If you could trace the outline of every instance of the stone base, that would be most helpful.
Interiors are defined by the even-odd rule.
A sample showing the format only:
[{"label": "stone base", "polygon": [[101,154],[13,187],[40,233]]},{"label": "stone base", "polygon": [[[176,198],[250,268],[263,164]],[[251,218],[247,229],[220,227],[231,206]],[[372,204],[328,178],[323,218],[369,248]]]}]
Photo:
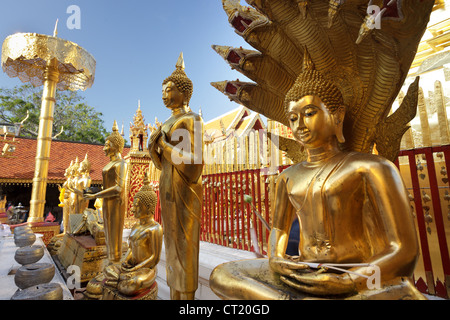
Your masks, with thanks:
[{"label": "stone base", "polygon": [[158,290],[158,285],[156,281],[152,284],[150,288],[146,289],[139,294],[134,296],[126,296],[122,294],[116,289],[109,286],[105,284],[106,280],[104,276],[100,275],[99,276],[91,280],[88,285],[84,293],[84,300],[157,300]]},{"label": "stone base", "polygon": [[105,245],[97,246],[92,236],[76,236],[68,234],[65,234],[60,247],[56,255],[62,267],[67,270],[68,266],[75,265],[80,268],[80,282],[83,283],[87,282],[99,274],[107,264],[107,250]]}]

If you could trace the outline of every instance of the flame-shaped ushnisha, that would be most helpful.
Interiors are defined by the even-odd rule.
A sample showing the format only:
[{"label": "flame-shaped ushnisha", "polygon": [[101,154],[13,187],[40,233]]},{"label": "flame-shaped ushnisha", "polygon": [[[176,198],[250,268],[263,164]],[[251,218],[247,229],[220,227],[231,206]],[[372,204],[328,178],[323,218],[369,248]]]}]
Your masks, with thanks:
[{"label": "flame-shaped ushnisha", "polygon": [[29,222],[39,222],[43,221],[44,208],[48,173],[48,166],[52,136],[54,107],[56,102],[55,97],[56,89],[65,90],[85,90],[93,85],[96,61],[86,50],[74,43],[57,37],[57,23],[53,36],[44,35],[33,33],[18,33],[7,37],[3,43],[1,62],[3,71],[11,77],[17,77],[23,82],[29,82],[34,86],[44,85],[42,100],[37,147],[35,170],[32,193],[30,204]]}]

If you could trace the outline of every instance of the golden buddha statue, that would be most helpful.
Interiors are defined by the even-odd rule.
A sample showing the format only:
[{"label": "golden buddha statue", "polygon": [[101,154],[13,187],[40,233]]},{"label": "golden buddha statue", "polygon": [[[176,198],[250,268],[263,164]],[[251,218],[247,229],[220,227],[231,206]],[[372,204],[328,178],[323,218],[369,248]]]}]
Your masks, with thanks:
[{"label": "golden buddha statue", "polygon": [[[200,221],[202,206],[202,188],[201,177],[203,166],[202,156],[203,136],[203,123],[201,117],[191,111],[188,105],[193,91],[192,81],[185,75],[183,57],[181,53],[176,66],[176,70],[167,78],[163,82],[163,101],[166,107],[170,109],[172,113],[168,120],[157,129],[153,131],[149,140],[149,152],[155,165],[161,172],[159,183],[161,211],[164,229],[164,238],[166,257],[167,282],[170,288],[171,299],[193,299],[198,285],[198,262]],[[176,143],[182,135],[182,142]]]},{"label": "golden buddha statue", "polygon": [[89,205],[89,201],[83,198],[84,191],[88,189],[91,185],[90,171],[91,167],[90,160],[89,162],[87,153],[84,160],[80,164],[78,170],[78,178],[76,182],[76,187],[74,190],[78,197],[78,203],[77,208],[78,206],[79,213],[83,213],[88,206]]},{"label": "golden buddha statue", "polygon": [[144,184],[140,191],[135,195],[132,209],[134,216],[140,220],[134,225],[128,238],[129,248],[121,264],[113,264],[106,267],[102,273],[89,283],[87,288],[88,292],[91,296],[100,296],[101,293],[103,299],[114,299],[118,297],[117,292],[126,297],[136,297],[148,291],[152,291],[149,295],[152,299],[156,299],[157,287],[155,280],[157,273],[156,265],[159,261],[161,252],[163,232],[161,225],[154,220],[154,213],[157,202],[157,197],[151,186],[147,173],[144,179]]},{"label": "golden buddha statue", "polygon": [[70,203],[70,194],[68,185],[71,181],[72,169],[73,162],[72,160],[68,168],[66,168],[64,176],[65,176],[66,180],[63,184],[62,186],[57,186],[59,187],[60,195],[60,203],[58,206],[63,208],[63,217],[62,221],[63,225],[63,232],[64,233],[60,234],[60,238],[63,234],[69,232],[69,225]]},{"label": "golden buddha statue", "polygon": [[[227,47],[215,48],[229,64],[254,82],[228,81],[223,85],[213,84],[231,99],[269,118],[291,127],[297,143],[289,144],[288,154],[296,155],[305,148],[308,160],[293,165],[279,176],[272,205],[272,228],[268,245],[269,258],[234,262],[218,266],[210,277],[211,288],[222,298],[239,299],[304,299],[319,297],[358,299],[423,299],[410,279],[418,256],[418,245],[407,194],[400,175],[392,162],[397,158],[401,140],[417,110],[418,78],[411,85],[399,108],[391,113],[392,105],[404,83],[433,9],[434,1],[330,1],[326,0],[302,1],[302,6],[295,6],[294,1],[278,0],[248,0],[249,8],[234,0],[221,0],[231,26],[257,51]],[[294,212],[300,223],[299,256],[289,257],[285,253]],[[377,26],[372,5],[377,6],[382,14],[376,15]],[[375,146],[379,156],[372,154]]]},{"label": "golden buddha statue", "polygon": [[80,200],[80,194],[75,191],[77,188],[79,176],[79,170],[80,164],[77,156],[75,161],[71,167],[70,168],[71,171],[66,190],[69,191],[69,215],[72,214],[77,214],[81,213],[80,210],[79,206]]},{"label": "golden buddha statue", "polygon": [[91,165],[86,154],[84,160],[79,164],[77,156],[75,163],[69,167],[71,172],[68,180],[64,187],[65,191],[69,191],[69,209],[70,213],[82,214],[89,204],[89,201],[83,198],[84,190],[88,189],[91,185],[91,181],[90,174]]},{"label": "golden buddha statue", "polygon": [[[345,142],[343,127],[346,108],[340,90],[317,71],[311,61],[305,61],[304,69],[285,98],[285,107],[294,138],[306,148],[307,160],[291,166],[280,174],[276,184],[273,209],[273,222],[268,244],[268,259],[232,262],[218,266],[212,273],[210,280],[212,290],[222,298],[235,299],[305,299],[319,297],[342,299],[423,299],[422,294],[415,288],[411,279],[418,256],[418,243],[407,191],[395,165],[383,157],[373,154],[341,150],[339,146]],[[291,257],[286,252],[291,224],[296,214],[300,227],[299,256]],[[376,272],[374,278],[379,285],[375,286],[367,280]],[[347,272],[333,272],[333,265]]]},{"label": "golden buddha statue", "polygon": [[125,213],[126,211],[126,193],[127,163],[123,159],[121,154],[124,146],[124,138],[120,135],[116,120],[114,122],[113,131],[106,140],[104,149],[105,155],[110,158],[110,162],[104,167],[102,172],[103,178],[103,190],[97,193],[92,194],[88,193],[84,193],[84,199],[88,200],[99,198],[103,198],[103,208],[102,208],[107,255],[110,263],[118,263],[122,255],[122,239]]}]

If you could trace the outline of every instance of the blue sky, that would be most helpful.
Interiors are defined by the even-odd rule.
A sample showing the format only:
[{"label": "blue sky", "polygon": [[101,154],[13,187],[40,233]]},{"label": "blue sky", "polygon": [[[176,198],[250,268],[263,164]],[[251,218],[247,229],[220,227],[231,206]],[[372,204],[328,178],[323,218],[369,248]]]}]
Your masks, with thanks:
[{"label": "blue sky", "polygon": [[[106,129],[110,130],[114,120],[124,124],[125,134],[128,140],[129,124],[132,120],[140,100],[143,113],[146,123],[154,123],[155,116],[160,121],[164,121],[171,115],[161,102],[161,82],[174,71],[176,62],[181,51],[184,55],[186,72],[194,84],[194,92],[190,105],[196,113],[201,106],[205,122],[239,106],[210,85],[214,81],[246,79],[241,73],[232,70],[224,60],[211,48],[211,44],[251,47],[234,32],[223,9],[221,0],[146,0],[109,1],[103,0],[19,0],[17,1],[3,1],[0,13],[0,37],[1,43],[8,36],[17,32],[31,32],[52,35],[56,19],[59,19],[58,37],[75,42],[92,54],[97,62],[94,86],[81,93],[86,99],[87,103],[103,114]],[[80,9],[80,29],[69,29],[66,22],[71,16],[66,9],[71,5],[77,5]],[[0,87],[10,88],[22,84],[18,78],[9,78],[5,73],[0,72]]]}]

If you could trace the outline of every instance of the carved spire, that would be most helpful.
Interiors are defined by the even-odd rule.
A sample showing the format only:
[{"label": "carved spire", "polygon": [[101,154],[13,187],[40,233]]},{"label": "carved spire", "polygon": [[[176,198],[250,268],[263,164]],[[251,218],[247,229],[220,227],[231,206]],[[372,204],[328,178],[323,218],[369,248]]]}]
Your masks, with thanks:
[{"label": "carved spire", "polygon": [[140,100],[138,100],[138,107],[136,113],[133,117],[133,123],[130,123],[130,131],[131,149],[130,153],[134,154],[142,152],[147,152],[147,148],[146,143],[148,137],[148,133],[147,131],[148,127],[145,123],[140,104]]},{"label": "carved spire", "polygon": [[181,70],[185,70],[185,65],[184,61],[183,52],[181,52],[177,61],[176,65],[176,69]]},{"label": "carved spire", "polygon": [[117,123],[117,122],[115,119],[113,124],[112,131],[114,132],[118,132],[119,130]]},{"label": "carved spire", "polygon": [[58,24],[58,20],[57,18],[55,25],[53,35],[53,37],[57,37],[58,33],[58,28],[57,30]]}]

